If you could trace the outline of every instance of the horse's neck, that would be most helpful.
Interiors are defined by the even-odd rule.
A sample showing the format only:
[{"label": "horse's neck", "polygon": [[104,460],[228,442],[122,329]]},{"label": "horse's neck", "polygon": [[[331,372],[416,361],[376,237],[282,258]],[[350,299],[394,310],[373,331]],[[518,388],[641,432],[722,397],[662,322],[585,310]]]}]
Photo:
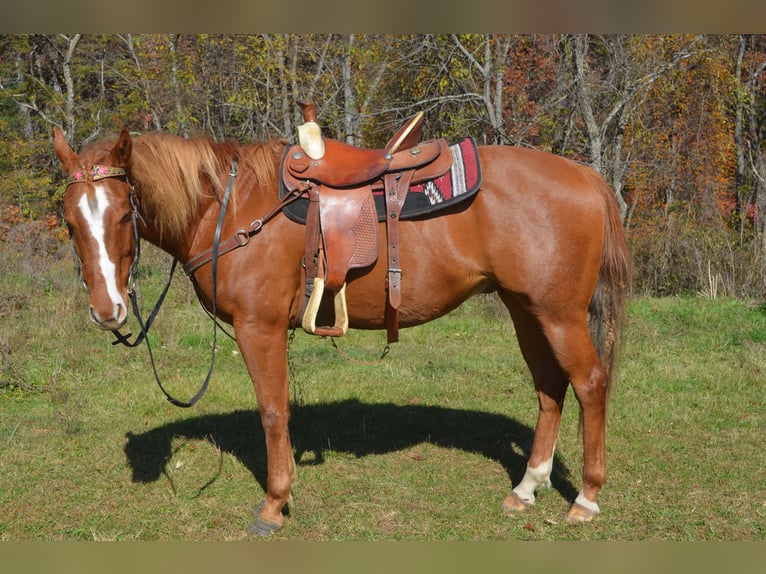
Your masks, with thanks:
[{"label": "horse's neck", "polygon": [[164,231],[162,225],[155,214],[149,213],[145,210],[140,215],[145,224],[139,226],[140,237],[182,262],[188,261],[197,251],[203,249],[197,246],[204,243],[204,238],[200,237],[200,228],[203,221],[216,219],[218,211],[216,202],[210,199],[202,200],[197,215],[191,218],[185,231],[174,234]]},{"label": "horse's neck", "polygon": [[146,224],[139,227],[139,234],[142,239],[152,244],[177,259],[183,260],[187,251],[182,244],[183,243],[173,239],[169,239],[166,235],[164,238],[147,216],[143,216]]},{"label": "horse's neck", "polygon": [[[142,215],[147,224],[139,229],[143,238],[183,262],[188,260],[211,246],[220,210],[221,202],[212,198],[214,191],[204,191],[195,212],[188,220],[183,231],[172,234],[163,232],[163,214],[146,213],[151,209],[144,209]],[[247,228],[252,221],[275,207],[278,202],[278,185],[259,183],[258,178],[249,164],[241,160],[234,181],[221,181],[224,190],[229,184],[233,185],[226,215],[229,225],[234,220],[239,228]],[[165,190],[162,186],[152,182],[146,189]],[[273,169],[278,172],[278,163]],[[140,182],[135,186],[140,190]],[[163,202],[150,202],[160,204]]]}]

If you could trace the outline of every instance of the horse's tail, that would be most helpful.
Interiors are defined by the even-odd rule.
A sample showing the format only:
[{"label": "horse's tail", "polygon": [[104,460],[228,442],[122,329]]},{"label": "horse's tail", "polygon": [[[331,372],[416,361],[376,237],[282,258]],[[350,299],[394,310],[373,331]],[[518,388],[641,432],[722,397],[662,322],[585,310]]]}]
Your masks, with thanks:
[{"label": "horse's tail", "polygon": [[633,274],[633,266],[624,229],[616,200],[610,187],[602,178],[598,176],[598,186],[601,190],[606,207],[606,217],[604,225],[604,240],[601,265],[598,282],[589,306],[589,326],[592,338],[598,354],[608,374],[607,398],[617,377],[619,366],[619,358],[625,334],[627,297],[631,289]]}]

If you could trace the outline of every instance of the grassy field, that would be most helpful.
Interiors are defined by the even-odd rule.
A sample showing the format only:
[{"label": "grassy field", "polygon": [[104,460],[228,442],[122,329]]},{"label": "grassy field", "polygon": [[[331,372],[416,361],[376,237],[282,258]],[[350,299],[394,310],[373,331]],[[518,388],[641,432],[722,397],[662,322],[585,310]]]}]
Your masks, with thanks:
[{"label": "grassy field", "polygon": [[[581,453],[576,403],[570,391],[554,466],[554,488],[540,493],[536,506],[523,515],[507,516],[499,510],[502,500],[523,473],[535,423],[537,403],[509,321],[495,299],[481,296],[439,321],[404,332],[385,360],[372,365],[386,343],[384,332],[353,332],[336,343],[297,332],[291,347],[293,414],[291,427],[300,477],[286,527],[271,538],[290,540],[766,540],[766,389],[766,306],[727,299],[679,298],[632,300],[628,339],[609,417],[607,450],[608,480],[600,499],[602,513],[592,524],[571,526],[561,520],[580,486]],[[0,307],[0,540],[243,540],[265,483],[265,448],[254,394],[235,344],[221,336],[210,392],[191,410],[178,409],[166,402],[153,381],[145,348],[112,347],[110,337],[87,324],[85,292],[76,284],[69,258],[38,261],[20,256],[2,258]],[[183,277],[178,277],[151,337],[160,372],[169,390],[183,398],[191,396],[203,379],[210,361],[211,327]],[[142,285],[146,307],[152,302],[165,276],[153,267],[143,270]]]}]

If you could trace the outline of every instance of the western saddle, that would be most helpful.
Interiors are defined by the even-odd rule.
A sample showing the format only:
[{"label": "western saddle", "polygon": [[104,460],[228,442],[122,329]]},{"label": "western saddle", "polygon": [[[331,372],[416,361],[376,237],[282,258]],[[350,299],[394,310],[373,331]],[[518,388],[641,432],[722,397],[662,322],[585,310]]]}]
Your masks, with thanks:
[{"label": "western saddle", "polygon": [[[344,335],[348,328],[348,315],[345,296],[346,276],[351,269],[371,266],[377,261],[379,249],[378,219],[372,192],[381,192],[385,195],[387,248],[388,258],[386,320],[388,343],[398,341],[399,308],[401,301],[401,274],[398,228],[400,213],[410,186],[442,175],[450,169],[453,160],[447,143],[443,138],[419,142],[424,112],[419,112],[399,129],[383,149],[359,148],[322,136],[313,102],[299,102],[303,111],[304,124],[298,127],[298,143],[286,151],[281,175],[288,192],[302,187],[307,189],[309,198],[304,256],[306,301],[302,321],[303,330],[315,335],[337,337]],[[317,318],[325,292],[333,292],[334,325],[330,326],[317,326]]]}]

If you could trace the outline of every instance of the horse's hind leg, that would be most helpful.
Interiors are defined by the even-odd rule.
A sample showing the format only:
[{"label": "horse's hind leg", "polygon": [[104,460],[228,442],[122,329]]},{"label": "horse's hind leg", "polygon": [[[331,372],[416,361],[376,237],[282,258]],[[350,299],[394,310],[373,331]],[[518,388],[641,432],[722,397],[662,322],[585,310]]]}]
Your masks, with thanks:
[{"label": "horse's hind leg", "polygon": [[553,454],[567,385],[571,384],[582,410],[583,422],[583,488],[566,516],[569,521],[588,521],[600,512],[596,497],[605,480],[605,438],[607,375],[592,344],[585,319],[573,317],[563,318],[539,314],[534,317],[512,301],[506,301],[514,320],[521,350],[532,373],[539,402],[539,412],[532,449],[524,478],[503,504],[506,509],[524,508],[534,502],[534,489],[550,483]]},{"label": "horse's hind leg", "polygon": [[601,512],[595,498],[606,480],[605,460],[606,420],[606,412],[609,378],[592,344],[587,328],[583,326],[580,330],[574,327],[560,331],[552,343],[557,350],[556,354],[563,367],[569,374],[571,384],[581,408],[582,416],[583,464],[582,489],[567,514],[567,520],[574,522],[588,521]]},{"label": "horse's hind leg", "polygon": [[574,522],[588,521],[601,511],[595,499],[605,481],[605,436],[607,393],[609,378],[592,344],[586,323],[582,321],[571,325],[559,324],[549,330],[548,337],[559,364],[568,377],[581,408],[582,416],[583,464],[582,489],[567,514],[567,520]]},{"label": "horse's hind leg", "polygon": [[517,511],[525,509],[535,503],[535,491],[541,487],[549,487],[555,448],[568,381],[558,365],[538,322],[514,300],[501,294],[502,299],[510,310],[522,354],[532,374],[539,405],[538,417],[533,442],[524,477],[503,503],[503,510],[508,511]]}]

